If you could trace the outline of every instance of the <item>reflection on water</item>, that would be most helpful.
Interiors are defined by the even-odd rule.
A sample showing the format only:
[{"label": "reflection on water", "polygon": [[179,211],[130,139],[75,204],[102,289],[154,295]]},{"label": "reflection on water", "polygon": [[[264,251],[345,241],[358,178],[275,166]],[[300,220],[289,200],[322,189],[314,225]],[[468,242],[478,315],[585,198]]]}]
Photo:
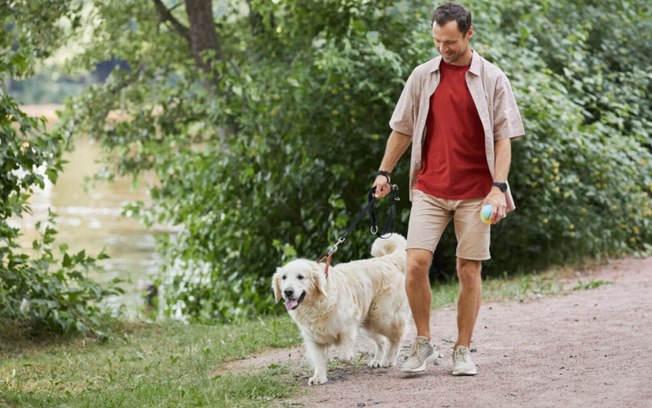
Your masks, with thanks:
[{"label": "reflection on water", "polygon": [[66,154],[65,158],[68,162],[55,185],[48,184],[44,189],[33,194],[31,201],[33,215],[26,215],[19,223],[23,231],[23,245],[27,248],[31,248],[31,242],[36,237],[35,222],[47,220],[49,207],[57,214],[57,244],[68,243],[71,253],[85,249],[87,254],[94,256],[104,250],[111,258],[100,262],[105,271],[92,273],[90,277],[101,283],[107,282],[117,277],[126,281],[120,285],[126,291],[123,296],[109,300],[110,306],[124,305],[128,317],[133,318],[141,307],[142,302],[138,287],[139,281],[153,280],[157,267],[157,258],[154,252],[155,240],[151,232],[137,221],[121,215],[122,208],[126,203],[139,200],[148,202],[147,189],[145,185],[134,189],[130,179],[119,179],[111,183],[101,182],[93,184],[85,182],[86,178],[90,177],[100,168],[96,162],[100,154],[99,146],[88,140],[76,140],[74,152]]}]

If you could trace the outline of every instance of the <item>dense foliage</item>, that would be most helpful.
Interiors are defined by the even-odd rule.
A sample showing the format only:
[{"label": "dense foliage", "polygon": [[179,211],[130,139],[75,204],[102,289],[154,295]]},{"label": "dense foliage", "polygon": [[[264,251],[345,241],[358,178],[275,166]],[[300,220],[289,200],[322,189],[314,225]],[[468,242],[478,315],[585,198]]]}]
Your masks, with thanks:
[{"label": "dense foliage", "polygon": [[492,248],[493,259],[487,266],[494,272],[510,271],[516,268],[528,269],[598,257],[650,250],[652,210],[652,139],[650,135],[652,91],[652,59],[649,50],[651,43],[652,6],[644,2],[590,1],[554,2],[546,1],[474,6],[485,12],[477,14],[476,25],[480,30],[480,52],[503,68],[509,75],[525,121],[527,136],[515,144],[510,180],[520,209],[494,229]]},{"label": "dense foliage", "polygon": [[[0,319],[23,323],[35,327],[63,333],[78,332],[97,332],[100,315],[99,303],[106,294],[115,293],[115,289],[103,288],[87,278],[88,269],[96,268],[96,259],[82,251],[70,254],[65,244],[56,246],[55,214],[50,213],[47,221],[36,223],[40,234],[28,251],[20,245],[21,230],[12,221],[30,212],[30,197],[35,189],[43,188],[48,181],[54,183],[63,168],[62,154],[67,145],[67,139],[60,133],[47,133],[44,120],[26,116],[11,97],[0,90],[0,243]],[[24,9],[4,4],[0,7],[0,16],[4,31],[0,39],[0,78],[24,76],[28,74],[35,60],[44,56],[59,32],[52,19],[58,19],[68,6],[58,8],[52,3],[51,16],[44,12],[39,19],[25,20]],[[27,3],[14,2],[13,6],[21,5],[27,7]],[[42,35],[42,41],[34,38]]]},{"label": "dense foliage", "polygon": [[[213,27],[202,26],[198,8],[208,0],[179,4],[122,0],[95,4],[90,44],[70,65],[89,68],[100,60],[123,59],[130,69],[116,71],[104,82],[68,104],[65,130],[99,139],[108,153],[105,176],[153,172],[161,183],[151,191],[153,205],[136,204],[129,209],[152,224],[176,225],[180,231],[161,242],[160,249],[168,262],[161,276],[169,315],[203,321],[230,320],[270,310],[269,280],[276,266],[294,256],[316,258],[345,229],[365,203],[367,191],[384,150],[390,112],[412,68],[434,55],[429,26],[431,1],[363,1],[341,0],[292,2],[252,0],[213,1]],[[527,136],[516,143],[510,180],[519,209],[494,228],[490,273],[530,271],[547,265],[650,249],[652,209],[652,160],[650,143],[652,56],[650,52],[652,10],[647,1],[579,0],[564,2],[518,0],[503,2],[475,0],[468,4],[475,14],[474,48],[508,72],[525,120]],[[365,256],[373,238],[361,227],[339,249],[337,261]],[[436,268],[453,267],[454,241],[449,234],[440,247]],[[406,159],[394,173],[406,199]],[[409,208],[404,198],[397,230],[404,233]]]}]

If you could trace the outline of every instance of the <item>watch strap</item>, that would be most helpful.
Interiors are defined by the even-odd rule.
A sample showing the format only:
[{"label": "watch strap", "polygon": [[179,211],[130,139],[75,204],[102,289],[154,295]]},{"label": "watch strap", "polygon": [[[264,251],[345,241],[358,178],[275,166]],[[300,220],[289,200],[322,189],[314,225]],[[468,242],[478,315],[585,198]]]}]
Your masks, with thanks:
[{"label": "watch strap", "polygon": [[492,186],[497,187],[504,193],[505,192],[508,190],[508,186],[506,182],[492,182]]},{"label": "watch strap", "polygon": [[383,176],[387,179],[387,183],[391,183],[390,179],[391,175],[391,173],[383,170],[379,170],[377,173],[377,176]]}]

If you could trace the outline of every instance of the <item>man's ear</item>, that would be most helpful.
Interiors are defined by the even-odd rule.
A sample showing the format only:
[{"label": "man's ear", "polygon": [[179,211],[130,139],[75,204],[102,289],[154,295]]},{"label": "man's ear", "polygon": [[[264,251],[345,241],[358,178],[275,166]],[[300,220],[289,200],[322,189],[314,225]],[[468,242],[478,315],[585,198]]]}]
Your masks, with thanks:
[{"label": "man's ear", "polygon": [[277,269],[275,274],[273,275],[272,284],[272,290],[273,288],[275,302],[278,303],[278,302],[282,297],[280,285],[281,281],[281,274],[280,269]]}]

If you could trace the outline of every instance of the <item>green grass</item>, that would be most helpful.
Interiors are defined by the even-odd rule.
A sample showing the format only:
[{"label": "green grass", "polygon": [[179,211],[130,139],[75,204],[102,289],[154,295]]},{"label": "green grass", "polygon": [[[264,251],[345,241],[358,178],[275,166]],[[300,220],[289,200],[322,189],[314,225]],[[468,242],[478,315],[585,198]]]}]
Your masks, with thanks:
[{"label": "green grass", "polygon": [[[14,326],[0,324],[0,406],[35,407],[174,407],[182,406],[241,407],[265,407],[280,403],[298,392],[304,380],[298,381],[290,367],[276,364],[248,373],[229,372],[223,369],[226,362],[250,356],[265,349],[290,347],[301,343],[299,332],[293,322],[286,316],[261,319],[252,322],[225,326],[186,325],[173,323],[159,324],[114,324],[108,341],[82,337],[66,338],[35,334]],[[524,300],[596,288],[608,283],[604,281],[578,281],[575,287],[561,281],[563,272],[557,271],[544,274],[484,279],[484,301]],[[454,305],[457,296],[458,286],[456,280],[448,283],[433,285],[433,308]]]},{"label": "green grass", "polygon": [[[516,300],[523,301],[544,296],[550,296],[559,295],[567,292],[561,281],[560,271],[551,271],[543,274],[522,275],[507,277],[495,277],[483,278],[483,302]],[[459,286],[457,280],[446,282],[432,284],[432,308],[435,309],[456,304]]]},{"label": "green grass", "polygon": [[13,328],[5,326],[0,329],[0,405],[36,407],[48,406],[83,407],[167,407],[190,406],[231,407],[246,406],[269,406],[269,401],[289,397],[295,385],[290,375],[284,375],[284,367],[270,367],[265,370],[244,375],[224,374],[220,369],[226,361],[249,356],[256,351],[268,348],[288,347],[300,343],[298,331],[288,316],[229,326],[208,326],[175,324],[153,325],[126,325],[113,329],[122,334],[105,342],[82,338],[34,340],[17,340],[15,327],[12,336],[7,335]]}]

